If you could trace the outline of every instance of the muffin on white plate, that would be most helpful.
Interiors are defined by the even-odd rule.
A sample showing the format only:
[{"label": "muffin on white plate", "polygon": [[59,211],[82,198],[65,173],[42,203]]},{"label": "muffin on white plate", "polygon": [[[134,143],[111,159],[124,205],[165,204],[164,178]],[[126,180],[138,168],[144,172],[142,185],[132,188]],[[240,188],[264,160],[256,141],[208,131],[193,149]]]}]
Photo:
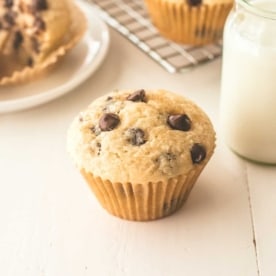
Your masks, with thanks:
[{"label": "muffin on white plate", "polygon": [[86,21],[85,17],[78,7],[70,0],[4,0],[0,2],[0,85],[19,82],[25,80],[55,63],[63,56],[67,53],[69,49],[73,48],[83,35],[86,28]]},{"label": "muffin on white plate", "polygon": [[215,134],[212,124],[205,113],[195,104],[186,98],[164,90],[142,90],[125,90],[112,92],[95,100],[74,119],[68,131],[67,142],[67,148],[74,162],[101,204],[107,211],[116,216],[129,220],[145,221],[161,218],[171,214],[183,205],[202,170],[212,156],[215,146]]}]

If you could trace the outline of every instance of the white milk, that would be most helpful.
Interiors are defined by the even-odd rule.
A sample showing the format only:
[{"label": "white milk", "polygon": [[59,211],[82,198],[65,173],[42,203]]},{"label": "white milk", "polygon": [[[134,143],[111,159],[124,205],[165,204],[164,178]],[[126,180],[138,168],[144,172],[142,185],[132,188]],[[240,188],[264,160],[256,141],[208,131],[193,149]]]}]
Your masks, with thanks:
[{"label": "white milk", "polygon": [[252,5],[270,12],[274,11],[274,20],[262,17],[244,9],[245,8],[239,7],[230,15],[225,26],[224,39],[222,79],[221,102],[221,125],[225,141],[235,152],[249,159],[266,163],[272,163],[276,164],[276,0],[258,0],[256,1],[251,1]]}]

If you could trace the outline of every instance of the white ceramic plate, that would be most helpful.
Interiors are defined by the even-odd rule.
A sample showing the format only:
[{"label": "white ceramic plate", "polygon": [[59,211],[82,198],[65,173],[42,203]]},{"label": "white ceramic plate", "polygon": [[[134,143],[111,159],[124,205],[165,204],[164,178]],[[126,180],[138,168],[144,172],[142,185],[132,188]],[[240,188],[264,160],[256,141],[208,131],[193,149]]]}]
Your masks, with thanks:
[{"label": "white ceramic plate", "polygon": [[82,40],[80,42],[63,60],[47,77],[42,77],[39,79],[26,84],[15,86],[0,87],[0,113],[4,113],[17,111],[33,107],[53,100],[69,92],[83,82],[96,71],[96,69],[100,66],[106,55],[109,47],[109,32],[107,27],[104,22],[100,19],[95,8],[83,1],[78,0],[77,3],[86,15],[88,23],[88,29]]}]

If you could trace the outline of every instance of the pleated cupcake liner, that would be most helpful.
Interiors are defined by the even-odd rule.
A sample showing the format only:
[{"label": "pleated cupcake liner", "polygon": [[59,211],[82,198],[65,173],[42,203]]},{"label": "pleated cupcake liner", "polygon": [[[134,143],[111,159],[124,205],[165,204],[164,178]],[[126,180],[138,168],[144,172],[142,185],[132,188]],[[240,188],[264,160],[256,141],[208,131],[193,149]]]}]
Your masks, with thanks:
[{"label": "pleated cupcake liner", "polygon": [[149,182],[145,184],[119,183],[113,183],[108,180],[104,180],[99,177],[95,177],[92,173],[87,172],[82,168],[81,173],[99,201],[103,208],[113,215],[127,220],[138,221],[146,221],[159,219],[171,215],[180,208],[187,199],[195,183],[203,168],[203,166],[198,167],[187,175],[181,175],[177,177],[169,179],[167,182]]},{"label": "pleated cupcake liner", "polygon": [[199,45],[203,45],[219,41],[222,37],[225,21],[234,3],[221,3],[210,5],[206,4],[202,4],[198,6],[190,6],[185,3],[185,1],[174,2],[165,0],[145,0],[146,5],[152,22],[163,36],[175,42],[184,44]]}]

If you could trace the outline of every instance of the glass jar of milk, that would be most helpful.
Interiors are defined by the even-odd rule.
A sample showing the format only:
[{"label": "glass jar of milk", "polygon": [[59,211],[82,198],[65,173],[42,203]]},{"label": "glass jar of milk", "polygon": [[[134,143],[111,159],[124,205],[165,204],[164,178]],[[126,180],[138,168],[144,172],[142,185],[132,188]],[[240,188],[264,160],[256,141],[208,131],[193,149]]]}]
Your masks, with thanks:
[{"label": "glass jar of milk", "polygon": [[240,155],[244,157],[258,162],[276,164],[276,0],[236,0],[236,3],[226,22],[224,31],[223,48],[222,80],[220,110],[222,131],[224,139],[231,149]]}]

